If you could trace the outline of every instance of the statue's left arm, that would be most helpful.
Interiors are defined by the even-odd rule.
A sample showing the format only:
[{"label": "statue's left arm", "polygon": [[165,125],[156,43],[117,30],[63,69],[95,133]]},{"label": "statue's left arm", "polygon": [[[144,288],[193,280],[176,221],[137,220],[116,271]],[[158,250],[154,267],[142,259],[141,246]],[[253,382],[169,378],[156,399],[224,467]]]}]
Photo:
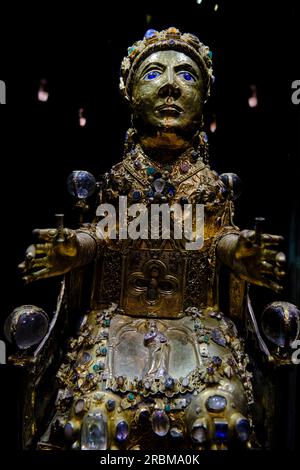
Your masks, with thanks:
[{"label": "statue's left arm", "polygon": [[286,260],[285,255],[277,249],[279,245],[283,240],[283,237],[275,235],[265,234],[258,234],[253,230],[244,230],[237,234],[229,233],[223,236],[219,242],[217,248],[217,255],[220,261],[229,267],[236,275],[250,283],[266,287],[278,292],[282,290],[281,281],[285,274],[284,267]]}]

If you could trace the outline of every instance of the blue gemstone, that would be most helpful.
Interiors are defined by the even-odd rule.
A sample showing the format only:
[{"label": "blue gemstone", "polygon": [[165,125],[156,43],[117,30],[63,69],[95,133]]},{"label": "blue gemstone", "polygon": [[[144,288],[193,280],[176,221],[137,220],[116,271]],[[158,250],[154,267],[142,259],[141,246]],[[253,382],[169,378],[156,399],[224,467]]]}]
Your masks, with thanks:
[{"label": "blue gemstone", "polygon": [[115,400],[111,399],[109,399],[106,403],[106,407],[108,411],[111,411],[115,409]]},{"label": "blue gemstone", "polygon": [[141,192],[137,190],[135,190],[134,192],[133,190],[132,199],[132,200],[136,202],[140,200],[141,196]]},{"label": "blue gemstone", "polygon": [[227,188],[226,187],[222,187],[221,189],[221,193],[224,198],[226,198],[228,196],[229,192]]},{"label": "blue gemstone", "polygon": [[222,346],[226,346],[226,340],[224,336],[218,329],[214,329],[211,334],[211,339],[216,343]]},{"label": "blue gemstone", "polygon": [[155,36],[156,36],[157,32],[157,30],[152,29],[148,29],[150,30],[147,30],[144,37],[145,39],[149,39]]},{"label": "blue gemstone", "polygon": [[215,421],[215,438],[218,440],[222,441],[226,441],[228,438],[228,423],[225,421]]},{"label": "blue gemstone", "polygon": [[154,195],[154,193],[151,189],[147,194],[148,197],[153,197]]},{"label": "blue gemstone", "polygon": [[204,142],[208,143],[206,142],[208,142],[208,137],[206,133],[204,131],[202,134]]},{"label": "blue gemstone", "polygon": [[218,395],[214,395],[210,397],[209,397],[206,402],[206,407],[208,410],[209,411],[215,412],[219,412],[224,410],[227,404],[227,401],[225,397]]},{"label": "blue gemstone", "polygon": [[222,364],[222,359],[218,356],[213,356],[212,360],[214,365],[218,367]]},{"label": "blue gemstone", "polygon": [[174,196],[176,192],[176,191],[175,187],[171,186],[170,185],[168,189],[168,193],[170,196]]},{"label": "blue gemstone", "polygon": [[172,45],[176,44],[175,43],[175,42],[172,38],[170,41],[169,39],[169,44]]},{"label": "blue gemstone", "polygon": [[183,196],[183,197],[180,198],[180,203],[182,206],[189,203],[188,198]]},{"label": "blue gemstone", "polygon": [[174,379],[171,377],[170,377],[166,379],[165,384],[165,388],[169,390],[173,389],[174,385]]},{"label": "blue gemstone", "polygon": [[128,425],[126,421],[121,421],[117,424],[116,431],[116,440],[119,442],[124,442],[127,438],[129,433],[129,429]]},{"label": "blue gemstone", "polygon": [[191,156],[194,161],[198,159],[199,157],[199,153],[197,151],[193,150],[191,153]]},{"label": "blue gemstone", "polygon": [[91,360],[91,356],[90,353],[86,352],[85,351],[82,355],[81,360],[80,358],[80,363],[84,365],[85,364],[86,364]]},{"label": "blue gemstone", "polygon": [[239,419],[236,424],[236,429],[239,439],[243,442],[247,441],[249,439],[250,431],[250,425],[248,420],[244,418],[240,419]]}]

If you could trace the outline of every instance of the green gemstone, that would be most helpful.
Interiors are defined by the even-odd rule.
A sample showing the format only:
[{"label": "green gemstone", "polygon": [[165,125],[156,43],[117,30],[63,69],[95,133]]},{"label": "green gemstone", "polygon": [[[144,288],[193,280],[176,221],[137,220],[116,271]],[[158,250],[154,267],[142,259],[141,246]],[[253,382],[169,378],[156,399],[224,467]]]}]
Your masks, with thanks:
[{"label": "green gemstone", "polygon": [[110,320],[109,319],[105,319],[103,323],[104,326],[106,327],[110,326]]},{"label": "green gemstone", "polygon": [[103,355],[106,355],[107,353],[107,349],[108,348],[104,347],[100,349],[100,353]]},{"label": "green gemstone", "polygon": [[165,406],[165,410],[166,412],[170,412],[171,408],[172,407],[168,404],[166,405]]},{"label": "green gemstone", "polygon": [[211,50],[210,52],[209,50],[208,55],[210,58],[211,60],[213,55],[212,51]]},{"label": "green gemstone", "polygon": [[135,47],[132,46],[127,49],[128,53],[128,55],[130,55],[135,51]]},{"label": "green gemstone", "polygon": [[135,397],[133,393],[129,393],[127,397],[129,401],[133,401]]},{"label": "green gemstone", "polygon": [[156,171],[154,167],[148,167],[147,170],[146,169],[148,175],[151,175],[155,173]]},{"label": "green gemstone", "polygon": [[93,370],[96,371],[96,372],[104,369],[104,364],[100,362],[101,363],[97,363],[93,365]]},{"label": "green gemstone", "polygon": [[204,336],[204,341],[207,342],[209,342],[209,336],[207,335]]}]

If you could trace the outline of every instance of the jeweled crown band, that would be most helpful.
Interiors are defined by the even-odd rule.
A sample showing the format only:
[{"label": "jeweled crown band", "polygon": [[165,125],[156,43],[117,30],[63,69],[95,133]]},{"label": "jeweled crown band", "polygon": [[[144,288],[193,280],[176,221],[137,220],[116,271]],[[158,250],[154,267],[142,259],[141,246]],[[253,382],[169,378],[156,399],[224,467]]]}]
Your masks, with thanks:
[{"label": "jeweled crown band", "polygon": [[210,86],[213,79],[212,60],[212,53],[207,46],[200,42],[198,38],[192,34],[186,33],[182,34],[178,29],[171,27],[167,29],[159,32],[152,29],[148,30],[142,40],[134,43],[128,50],[128,54],[123,60],[121,66],[120,89],[122,94],[127,100],[131,100],[131,95],[134,76],[139,65],[149,55],[159,50],[174,50],[185,53],[193,59],[199,66],[203,74],[206,98],[210,95]]}]

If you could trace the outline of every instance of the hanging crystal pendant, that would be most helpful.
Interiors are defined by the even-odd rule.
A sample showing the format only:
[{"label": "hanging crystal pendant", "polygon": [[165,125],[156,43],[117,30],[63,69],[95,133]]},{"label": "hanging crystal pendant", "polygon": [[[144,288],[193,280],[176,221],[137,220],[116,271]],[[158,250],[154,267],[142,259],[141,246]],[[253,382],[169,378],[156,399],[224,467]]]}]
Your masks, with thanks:
[{"label": "hanging crystal pendant", "polygon": [[75,170],[69,176],[67,180],[67,186],[69,193],[79,199],[84,199],[91,196],[94,192],[96,188],[96,181],[93,175],[87,171]]},{"label": "hanging crystal pendant", "polygon": [[101,411],[97,410],[88,413],[83,420],[82,428],[81,433],[81,450],[106,450],[108,447],[108,439],[107,422],[106,418]]},{"label": "hanging crystal pendant", "polygon": [[14,309],[14,310],[5,321],[4,329],[5,335],[8,341],[16,345],[20,350],[25,350],[41,342],[41,341],[45,336],[49,327],[49,320],[47,314],[39,307],[32,305],[23,305]]}]

